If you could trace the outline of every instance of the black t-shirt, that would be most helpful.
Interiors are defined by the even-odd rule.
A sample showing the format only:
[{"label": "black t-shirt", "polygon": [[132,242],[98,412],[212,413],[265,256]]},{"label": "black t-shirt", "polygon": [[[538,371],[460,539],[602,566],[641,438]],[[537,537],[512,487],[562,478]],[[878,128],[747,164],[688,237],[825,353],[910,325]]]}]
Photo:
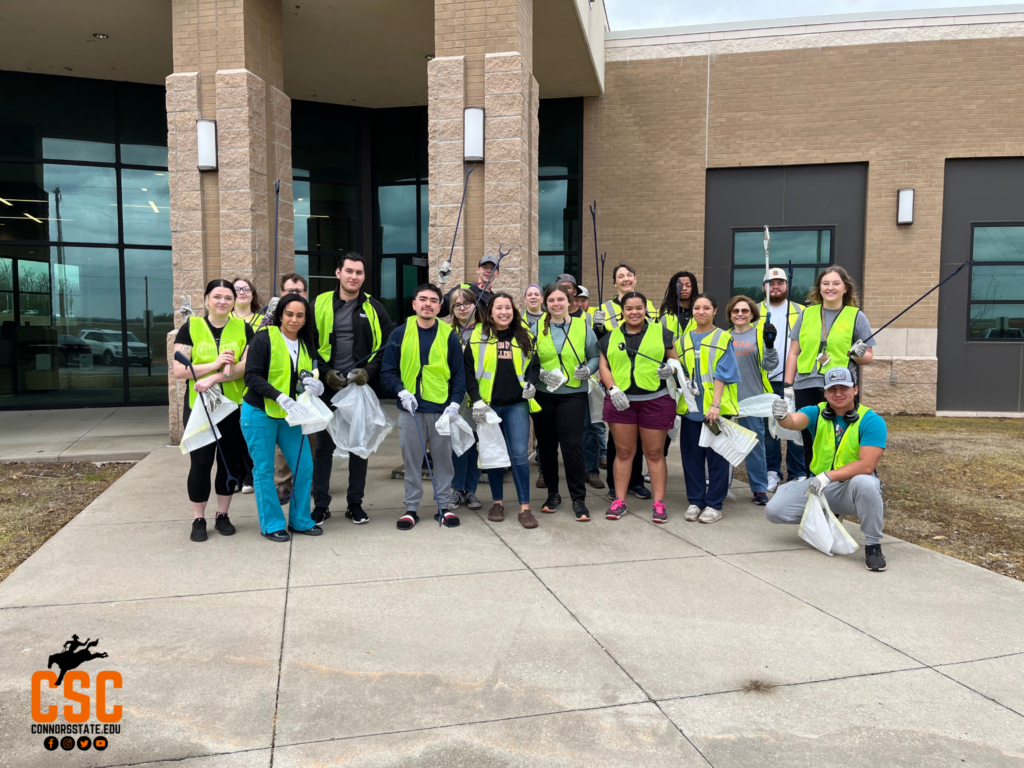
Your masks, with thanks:
[{"label": "black t-shirt", "polygon": [[[187,321],[181,326],[175,339],[175,343],[193,347],[193,343],[190,332],[190,322]],[[203,318],[209,329],[219,350],[219,346],[224,326],[218,328],[212,325],[208,318]],[[256,333],[250,325],[246,322],[245,327],[246,345],[250,342]],[[184,402],[187,409],[188,407],[188,390],[186,387]]]},{"label": "black t-shirt", "polygon": [[521,354],[517,344],[514,340],[513,330],[510,328],[503,331],[497,331],[497,364],[491,402],[491,406],[508,406],[523,402],[522,395],[522,388],[516,375],[513,355]]},{"label": "black t-shirt", "polygon": [[[627,349],[634,351],[639,350],[646,331],[646,327],[640,333],[632,334],[624,325],[619,328],[623,333],[624,339]],[[598,349],[607,361],[608,355],[608,348],[612,337],[610,333],[598,340]],[[672,333],[659,325],[663,338],[663,345],[666,350],[671,350],[674,346]],[[633,384],[623,392],[628,396],[652,394],[649,392]],[[664,390],[667,386],[664,380],[660,380],[660,385],[657,391]],[[635,356],[630,355],[631,363],[635,362]]]}]

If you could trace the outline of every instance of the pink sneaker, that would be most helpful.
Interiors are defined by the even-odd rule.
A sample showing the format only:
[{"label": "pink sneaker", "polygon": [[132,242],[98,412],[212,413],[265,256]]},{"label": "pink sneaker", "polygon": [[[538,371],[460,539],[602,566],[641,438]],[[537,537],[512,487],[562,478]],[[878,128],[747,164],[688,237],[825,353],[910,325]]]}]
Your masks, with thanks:
[{"label": "pink sneaker", "polygon": [[606,513],[606,519],[613,520],[617,520],[628,511],[626,502],[622,499],[615,499]]},{"label": "pink sneaker", "polygon": [[666,507],[663,501],[659,500],[652,503],[653,517],[652,519],[654,523],[667,523],[668,520]]}]

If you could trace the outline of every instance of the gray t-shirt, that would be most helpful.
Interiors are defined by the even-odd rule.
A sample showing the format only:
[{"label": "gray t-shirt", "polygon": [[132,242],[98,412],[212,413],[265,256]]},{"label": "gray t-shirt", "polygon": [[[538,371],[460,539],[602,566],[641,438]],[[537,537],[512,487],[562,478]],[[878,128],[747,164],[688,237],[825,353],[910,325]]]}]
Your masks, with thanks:
[{"label": "gray t-shirt", "polygon": [[[824,388],[824,377],[821,373],[802,374],[798,372],[794,382],[794,389]],[[859,311],[856,317],[853,337],[853,341],[868,339],[872,334],[871,328],[865,314]],[[823,326],[826,333],[830,330],[841,309],[835,310],[823,309]],[[795,323],[790,333],[790,339],[798,341],[804,315],[802,313]],[[867,346],[870,348],[876,345],[876,339],[867,340]],[[844,361],[832,361],[832,365],[842,365]],[[847,359],[850,369],[855,368],[855,364]]]},{"label": "gray t-shirt", "polygon": [[737,387],[737,398],[741,400],[765,393],[762,369],[772,371],[778,358],[778,351],[774,349],[765,349],[765,355],[763,360],[759,360],[758,334],[762,332],[761,327],[753,327],[742,333],[732,329],[731,333],[733,347],[741,379]]},{"label": "gray t-shirt", "polygon": [[341,373],[347,373],[352,367],[355,361],[354,356],[354,313],[361,303],[357,299],[341,302],[341,307],[335,311],[334,320],[334,347],[331,364],[334,369]]},{"label": "gray t-shirt", "polygon": [[[588,366],[592,375],[597,371],[599,363],[599,355],[596,336],[592,328],[587,325],[586,330],[585,350],[577,350],[584,358],[581,362]],[[550,326],[550,333],[556,352],[560,354],[566,343],[566,334],[569,329],[569,323],[564,329],[553,322]],[[580,387],[569,387],[567,382],[551,394],[572,394],[588,392],[588,383],[584,381]],[[563,361],[567,364],[575,360],[575,355],[570,347],[570,352]],[[548,387],[542,382],[538,382],[536,386],[539,392],[549,392]],[[569,365],[568,370],[563,372],[569,377],[573,377],[575,366]]]}]

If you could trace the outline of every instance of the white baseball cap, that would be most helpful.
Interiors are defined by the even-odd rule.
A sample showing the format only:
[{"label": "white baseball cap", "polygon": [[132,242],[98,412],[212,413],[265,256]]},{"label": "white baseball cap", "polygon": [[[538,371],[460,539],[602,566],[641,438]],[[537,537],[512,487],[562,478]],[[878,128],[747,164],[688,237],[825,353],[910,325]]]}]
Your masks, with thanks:
[{"label": "white baseball cap", "polygon": [[788,283],[788,277],[786,271],[780,268],[772,268],[768,270],[765,282],[775,279],[780,279]]}]

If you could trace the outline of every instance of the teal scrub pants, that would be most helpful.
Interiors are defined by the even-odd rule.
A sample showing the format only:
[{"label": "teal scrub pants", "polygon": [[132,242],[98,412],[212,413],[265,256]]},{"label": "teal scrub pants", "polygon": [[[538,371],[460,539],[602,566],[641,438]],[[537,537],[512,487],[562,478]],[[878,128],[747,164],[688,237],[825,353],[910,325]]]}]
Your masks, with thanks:
[{"label": "teal scrub pants", "polygon": [[275,445],[279,446],[293,474],[293,497],[290,503],[288,525],[296,531],[307,530],[315,526],[310,514],[310,493],[313,465],[308,443],[299,426],[289,426],[285,420],[268,416],[263,410],[243,401],[241,412],[241,427],[254,465],[253,476],[261,533],[266,534],[287,529],[285,519],[274,481],[274,461]]}]

